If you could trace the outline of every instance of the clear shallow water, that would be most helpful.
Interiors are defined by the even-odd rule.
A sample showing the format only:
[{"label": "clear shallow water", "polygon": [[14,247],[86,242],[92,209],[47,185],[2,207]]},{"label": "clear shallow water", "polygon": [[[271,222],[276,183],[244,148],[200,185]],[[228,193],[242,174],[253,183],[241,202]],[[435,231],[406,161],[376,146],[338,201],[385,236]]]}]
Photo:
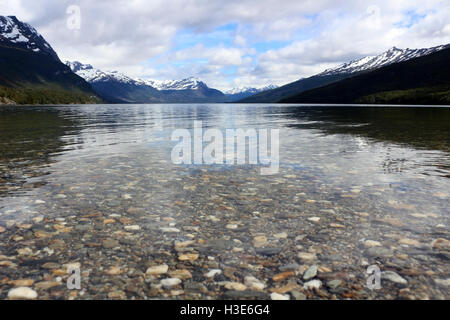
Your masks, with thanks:
[{"label": "clear shallow water", "polygon": [[[188,269],[194,276],[183,283],[183,297],[189,297],[187,288],[191,282],[208,283],[208,279],[201,276],[209,268],[233,268],[237,274],[220,280],[243,282],[245,276],[251,274],[265,282],[267,291],[283,284],[271,279],[283,265],[297,263],[300,269],[316,264],[323,268],[317,276],[323,281],[323,293],[305,290],[300,276],[298,285],[308,298],[427,298],[447,298],[449,247],[431,244],[437,239],[449,239],[450,147],[450,108],[285,106],[281,105],[125,105],[30,107],[1,107],[0,116],[0,226],[4,226],[0,255],[10,256],[26,245],[36,251],[52,244],[35,242],[35,228],[43,228],[54,232],[46,241],[62,239],[70,244],[50,255],[61,264],[77,260],[91,275],[85,293],[105,299],[112,289],[95,277],[105,277],[105,270],[118,264],[123,270],[145,271],[145,259],[168,264],[171,269]],[[176,142],[169,140],[174,129],[193,128],[194,120],[201,120],[204,128],[280,129],[280,169],[277,175],[262,176],[257,165],[234,166],[174,165],[169,155]],[[386,281],[382,291],[371,291],[365,288],[365,268],[370,264],[379,264],[382,270],[393,270],[409,281],[407,286]],[[188,249],[201,255],[198,259],[180,267],[174,242],[194,240]],[[153,290],[152,281],[142,281],[143,292],[126,297],[166,297],[172,295],[162,289]],[[121,243],[119,251],[103,251],[90,243],[99,243],[111,237]],[[208,293],[199,293],[199,297],[222,298],[225,291],[218,281],[212,281]],[[341,288],[333,291],[326,287],[326,281],[335,278],[343,280]],[[260,248],[274,248],[281,251],[273,255],[261,255]],[[40,222],[42,215],[45,221],[29,229],[22,230],[19,224]],[[127,224],[140,226],[138,231],[121,233]],[[314,260],[300,258],[306,252],[315,254]],[[79,224],[88,224],[93,229],[77,230]],[[48,258],[43,252],[27,259]],[[17,277],[31,270],[19,267]],[[36,271],[35,277],[45,277],[45,271]],[[127,223],[119,222],[120,218],[130,219]],[[102,223],[107,219],[113,219],[115,223]],[[169,233],[163,228],[177,228]],[[23,240],[12,241],[19,234]],[[377,241],[376,247],[366,240]],[[17,257],[19,266],[24,257]],[[102,257],[92,261],[102,251]]]}]

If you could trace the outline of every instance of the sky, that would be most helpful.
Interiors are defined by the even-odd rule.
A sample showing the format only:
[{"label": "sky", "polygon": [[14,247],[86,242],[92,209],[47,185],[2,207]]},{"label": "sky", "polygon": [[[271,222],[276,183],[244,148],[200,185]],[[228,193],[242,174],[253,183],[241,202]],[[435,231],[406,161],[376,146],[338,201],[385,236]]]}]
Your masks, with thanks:
[{"label": "sky", "polygon": [[79,61],[103,70],[116,70],[132,77],[162,80],[181,79],[194,76],[207,83],[210,87],[225,90],[235,87],[262,87],[270,84],[281,85],[316,74],[324,70],[361,57],[378,54],[394,46],[401,48],[421,48],[450,43],[450,0],[381,0],[377,1],[341,0],[144,0],[0,0],[0,15],[13,15],[35,27],[53,47],[62,60]]}]

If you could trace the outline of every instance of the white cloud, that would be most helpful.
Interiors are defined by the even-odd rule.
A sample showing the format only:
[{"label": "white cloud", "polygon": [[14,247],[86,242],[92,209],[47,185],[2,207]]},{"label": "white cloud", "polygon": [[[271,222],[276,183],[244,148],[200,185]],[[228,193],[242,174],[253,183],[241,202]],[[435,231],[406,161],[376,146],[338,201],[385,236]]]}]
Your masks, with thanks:
[{"label": "white cloud", "polygon": [[[198,0],[110,0],[106,1],[72,0],[0,0],[0,14],[16,15],[21,19],[34,25],[52,45],[62,59],[77,60],[92,64],[99,68],[120,70],[134,76],[148,76],[164,79],[198,75],[210,85],[224,89],[236,85],[262,86],[270,83],[281,84],[307,76],[343,62],[370,54],[377,54],[392,46],[405,47],[426,47],[450,42],[450,0],[374,0],[370,2],[354,0],[305,0],[231,0],[227,1],[215,0],[206,1]],[[235,25],[237,30],[229,32],[228,42],[215,44],[195,43],[189,48],[175,46],[181,33],[200,35],[207,34],[214,35],[215,29],[225,25]],[[69,5],[79,5],[82,21],[80,30],[69,30],[66,26],[67,15],[66,10]],[[288,44],[281,48],[268,48],[264,53],[253,48],[257,42],[286,40]],[[233,80],[224,70],[233,66],[238,72]],[[412,19],[413,25],[409,27],[403,25]]]}]

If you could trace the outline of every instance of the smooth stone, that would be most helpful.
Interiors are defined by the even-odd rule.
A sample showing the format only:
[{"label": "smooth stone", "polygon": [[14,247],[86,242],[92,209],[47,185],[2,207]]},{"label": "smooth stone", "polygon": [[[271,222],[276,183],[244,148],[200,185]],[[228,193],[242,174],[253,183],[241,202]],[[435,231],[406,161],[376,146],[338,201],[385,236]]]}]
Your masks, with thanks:
[{"label": "smooth stone", "polygon": [[169,268],[168,265],[164,264],[165,265],[162,265],[150,267],[146,270],[146,274],[149,275],[159,275],[167,273]]},{"label": "smooth stone", "polygon": [[0,233],[2,233],[6,231],[6,230],[7,229],[2,226],[0,226]]},{"label": "smooth stone", "polygon": [[38,295],[37,296],[37,292],[30,288],[26,287],[19,287],[17,288],[11,289],[8,293],[8,298],[13,299],[36,299]]},{"label": "smooth stone", "polygon": [[205,277],[209,278],[213,278],[214,277],[217,275],[218,275],[222,274],[222,270],[218,269],[214,269],[210,270],[207,274],[206,272]]},{"label": "smooth stone", "polygon": [[315,289],[319,289],[321,287],[322,283],[320,280],[313,280],[306,282],[304,285],[304,289],[309,289],[307,290]]},{"label": "smooth stone", "polygon": [[190,253],[192,254],[183,254],[179,256],[178,255],[178,260],[183,261],[194,261],[198,259],[199,255],[194,253]]},{"label": "smooth stone", "polygon": [[244,279],[244,284],[248,287],[254,290],[262,290],[265,288],[265,284],[260,281],[256,278],[252,276],[246,276]]},{"label": "smooth stone", "polygon": [[446,239],[442,238],[438,238],[434,240],[433,240],[431,244],[431,245],[433,249],[444,250],[449,250],[450,248],[450,241]]},{"label": "smooth stone", "polygon": [[109,249],[116,247],[120,246],[119,245],[119,242],[117,240],[111,239],[104,239],[102,243],[104,248]]},{"label": "smooth stone", "polygon": [[408,281],[396,273],[392,271],[385,271],[381,273],[381,278],[384,279],[388,280],[395,283],[402,284],[407,284]]},{"label": "smooth stone", "polygon": [[286,272],[279,273],[273,276],[272,280],[275,282],[277,282],[282,281],[295,275],[295,272],[293,271],[284,271]]},{"label": "smooth stone", "polygon": [[415,247],[421,246],[421,243],[419,241],[412,239],[407,238],[403,238],[399,240],[399,244],[411,246],[417,246]]},{"label": "smooth stone", "polygon": [[343,281],[335,279],[337,280],[332,280],[327,282],[327,286],[331,289],[333,289],[333,290],[339,287],[342,283],[342,282]]},{"label": "smooth stone", "polygon": [[392,256],[393,253],[392,252],[390,249],[382,247],[373,247],[366,250],[366,254],[370,256],[375,258],[378,257],[384,258]]},{"label": "smooth stone", "polygon": [[317,265],[314,265],[312,266],[306,270],[303,276],[304,281],[305,280],[309,280],[313,278],[317,275],[318,267]]},{"label": "smooth stone", "polygon": [[11,284],[15,287],[29,287],[33,285],[34,284],[34,280],[32,279],[20,279],[16,280],[10,281],[10,285]]},{"label": "smooth stone", "polygon": [[180,231],[179,229],[172,227],[165,227],[161,228],[161,231],[168,233],[179,233]]},{"label": "smooth stone", "polygon": [[167,288],[170,288],[178,285],[182,283],[182,281],[180,279],[176,278],[169,278],[161,280],[161,285]]},{"label": "smooth stone", "polygon": [[192,275],[189,270],[183,269],[179,270],[170,271],[169,273],[168,273],[170,277],[175,278],[177,278],[183,280],[191,279],[192,277]]},{"label": "smooth stone", "polygon": [[364,243],[364,244],[366,248],[377,247],[377,246],[381,247],[383,245],[380,242],[372,240],[366,240]]},{"label": "smooth stone", "polygon": [[272,294],[271,292],[270,298],[271,296],[271,300],[290,300],[290,296],[287,294],[281,294],[273,292]]},{"label": "smooth stone", "polygon": [[269,256],[275,255],[279,254],[282,250],[282,248],[280,247],[268,247],[264,248],[256,248],[255,250],[257,254]]},{"label": "smooth stone", "polygon": [[286,239],[288,236],[289,235],[285,232],[280,233],[274,234],[274,237],[278,239]]},{"label": "smooth stone", "polygon": [[57,269],[61,266],[58,264],[53,262],[49,262],[44,264],[43,263],[42,268],[47,269]]},{"label": "smooth stone", "polygon": [[246,290],[247,288],[244,284],[236,282],[228,282],[225,284],[225,288],[229,290],[242,291]]},{"label": "smooth stone", "polygon": [[315,253],[305,252],[299,252],[297,255],[297,257],[301,260],[306,262],[316,260],[317,258],[316,254]]},{"label": "smooth stone", "polygon": [[63,283],[56,281],[43,281],[36,283],[34,286],[39,289],[47,290],[54,287],[63,285],[61,284]]},{"label": "smooth stone", "polygon": [[311,218],[307,218],[307,220],[312,222],[316,223],[320,221],[320,217],[309,217]]},{"label": "smooth stone", "polygon": [[279,270],[283,272],[286,271],[298,270],[300,266],[296,263],[291,263],[280,267]]},{"label": "smooth stone", "polygon": [[296,290],[292,290],[291,292],[292,296],[296,299],[294,300],[306,300],[306,298],[307,298],[305,294]]},{"label": "smooth stone", "polygon": [[136,231],[140,230],[140,226],[136,225],[128,225],[124,227],[125,230],[130,231]]}]

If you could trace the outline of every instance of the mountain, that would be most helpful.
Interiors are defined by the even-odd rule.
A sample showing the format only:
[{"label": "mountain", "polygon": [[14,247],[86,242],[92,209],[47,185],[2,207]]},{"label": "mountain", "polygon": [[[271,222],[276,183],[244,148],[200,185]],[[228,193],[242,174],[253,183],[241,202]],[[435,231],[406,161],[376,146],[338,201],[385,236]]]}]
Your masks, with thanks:
[{"label": "mountain", "polygon": [[223,102],[227,99],[223,93],[215,89],[210,88],[203,82],[193,77],[180,80],[160,81],[152,80],[134,79],[116,71],[103,71],[95,68],[88,64],[83,64],[79,62],[68,62],[67,60],[66,65],[70,67],[72,71],[89,82],[94,90],[107,101],[117,103],[173,103],[218,102]]},{"label": "mountain", "polygon": [[405,61],[416,58],[436,52],[449,47],[450,45],[442,45],[436,47],[417,49],[401,49],[394,47],[383,53],[377,56],[368,56],[342,65],[337,68],[326,70],[318,75],[327,75],[347,73],[353,74],[365,71],[374,70],[391,64]]},{"label": "mountain", "polygon": [[0,45],[3,45],[29,51],[31,51],[47,55],[53,58],[59,62],[59,58],[48,42],[29,24],[20,21],[14,16],[0,16]]},{"label": "mountain", "polygon": [[265,91],[241,100],[238,102],[251,103],[271,103],[280,101],[286,98],[300,93],[306,91],[321,87],[356,75],[364,72],[368,72],[391,64],[406,61],[439,51],[449,47],[450,45],[443,45],[430,48],[418,49],[401,49],[394,47],[376,56],[370,56],[366,57],[346,63],[336,68],[326,70],[323,72],[308,78],[301,79],[273,90]]},{"label": "mountain", "polygon": [[431,54],[421,55],[412,59],[400,62],[388,64],[372,71],[361,73],[349,78],[318,88],[306,91],[281,100],[284,103],[373,103],[396,104],[437,104],[450,105],[450,46],[443,46],[443,49],[435,50]]},{"label": "mountain", "polygon": [[66,64],[73,72],[87,81],[91,86],[95,92],[108,102],[117,103],[142,103],[161,102],[160,98],[160,94],[158,90],[142,81],[135,80],[121,73],[115,71],[107,72],[97,69],[88,64],[83,64],[76,61],[74,62],[66,62]]},{"label": "mountain", "polygon": [[56,53],[44,38],[30,25],[22,22],[13,16],[0,16],[0,103],[38,104],[61,103],[96,103],[101,101],[86,81],[73,73],[70,69],[60,61]]},{"label": "mountain", "polygon": [[276,88],[279,86],[273,85],[272,84],[261,88],[248,87],[244,87],[234,88],[225,92],[228,101],[232,102],[240,100],[263,91],[271,90]]}]

